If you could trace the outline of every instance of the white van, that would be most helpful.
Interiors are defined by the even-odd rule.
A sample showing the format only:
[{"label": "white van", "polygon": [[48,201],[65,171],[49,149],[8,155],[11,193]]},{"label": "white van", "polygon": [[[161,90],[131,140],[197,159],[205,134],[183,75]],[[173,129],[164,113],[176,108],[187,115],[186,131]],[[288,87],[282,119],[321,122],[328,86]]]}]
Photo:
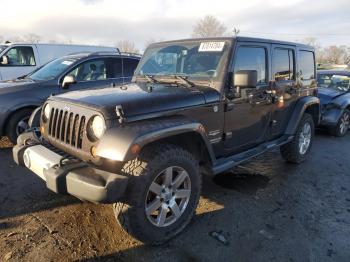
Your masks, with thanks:
[{"label": "white van", "polygon": [[51,44],[50,44],[5,44],[0,46],[0,80],[10,80],[27,74],[35,70],[35,69],[52,60],[66,55],[74,53],[95,52],[107,51],[108,52],[119,52],[118,48],[111,47],[80,45]]}]

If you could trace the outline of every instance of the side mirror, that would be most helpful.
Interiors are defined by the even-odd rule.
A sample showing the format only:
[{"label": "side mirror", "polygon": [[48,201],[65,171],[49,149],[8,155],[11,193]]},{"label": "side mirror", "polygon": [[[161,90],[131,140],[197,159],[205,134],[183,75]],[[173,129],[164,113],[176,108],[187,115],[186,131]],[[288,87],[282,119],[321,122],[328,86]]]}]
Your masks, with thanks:
[{"label": "side mirror", "polygon": [[233,78],[234,87],[245,88],[255,88],[257,85],[257,71],[255,70],[241,70],[234,73]]},{"label": "side mirror", "polygon": [[8,65],[9,64],[9,60],[8,56],[5,55],[1,57],[1,62],[0,60],[1,65]]},{"label": "side mirror", "polygon": [[69,85],[76,83],[75,77],[70,75],[68,75],[64,77],[62,84],[62,88],[64,89],[68,89]]}]

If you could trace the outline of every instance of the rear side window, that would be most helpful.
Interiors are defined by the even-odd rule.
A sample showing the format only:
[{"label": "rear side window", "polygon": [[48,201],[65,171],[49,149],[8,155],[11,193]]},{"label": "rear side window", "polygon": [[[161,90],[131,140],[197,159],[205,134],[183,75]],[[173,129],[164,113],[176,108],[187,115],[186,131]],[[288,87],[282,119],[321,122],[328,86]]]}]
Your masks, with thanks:
[{"label": "rear side window", "polygon": [[267,81],[267,69],[266,56],[266,52],[265,48],[261,47],[239,47],[237,52],[236,55],[235,61],[234,72],[235,73],[242,70],[255,70],[257,71],[258,79],[258,84],[266,83]]},{"label": "rear side window", "polygon": [[138,64],[139,60],[130,58],[124,58],[123,61],[123,76],[126,77],[132,77],[134,74],[134,72]]},{"label": "rear side window", "polygon": [[109,78],[119,78],[123,77],[123,73],[122,60],[121,58],[110,58],[112,59],[108,59],[110,66],[108,67],[110,72],[107,74],[111,77]]},{"label": "rear side window", "polygon": [[19,47],[14,47],[9,50],[6,54],[6,57],[7,55],[9,61],[8,65],[11,66],[34,66],[36,65],[34,53],[33,48],[29,46],[26,47],[22,46],[21,47],[17,46]]},{"label": "rear side window", "polygon": [[315,65],[314,56],[313,52],[307,51],[300,51],[299,54],[299,70],[300,76],[302,80],[306,80],[315,79],[315,71],[314,69]]},{"label": "rear side window", "polygon": [[277,48],[274,50],[273,59],[273,67],[274,77],[276,81],[280,81],[293,80],[294,78],[294,54],[293,50],[289,49],[285,49]]}]

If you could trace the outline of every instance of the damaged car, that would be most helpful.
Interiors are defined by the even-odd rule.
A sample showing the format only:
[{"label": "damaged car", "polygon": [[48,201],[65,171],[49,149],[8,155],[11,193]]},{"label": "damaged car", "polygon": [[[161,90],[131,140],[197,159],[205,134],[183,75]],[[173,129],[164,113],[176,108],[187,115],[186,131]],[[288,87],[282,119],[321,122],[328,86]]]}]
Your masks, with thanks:
[{"label": "damaged car", "polygon": [[319,70],[317,76],[318,88],[318,96],[321,102],[322,114],[320,126],[327,129],[335,136],[341,137],[345,135],[349,129],[350,125],[350,71],[328,70]]}]

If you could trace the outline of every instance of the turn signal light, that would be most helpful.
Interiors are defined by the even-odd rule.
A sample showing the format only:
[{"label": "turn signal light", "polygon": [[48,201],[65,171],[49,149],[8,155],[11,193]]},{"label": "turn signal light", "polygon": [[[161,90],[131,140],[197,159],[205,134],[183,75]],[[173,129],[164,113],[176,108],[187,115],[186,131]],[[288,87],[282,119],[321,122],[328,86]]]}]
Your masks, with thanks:
[{"label": "turn signal light", "polygon": [[91,155],[95,158],[97,155],[97,148],[94,146],[92,146],[90,152],[91,150]]},{"label": "turn signal light", "polygon": [[134,144],[133,146],[132,144],[131,151],[133,154],[138,154],[141,150],[141,149],[140,145],[136,144]]}]

